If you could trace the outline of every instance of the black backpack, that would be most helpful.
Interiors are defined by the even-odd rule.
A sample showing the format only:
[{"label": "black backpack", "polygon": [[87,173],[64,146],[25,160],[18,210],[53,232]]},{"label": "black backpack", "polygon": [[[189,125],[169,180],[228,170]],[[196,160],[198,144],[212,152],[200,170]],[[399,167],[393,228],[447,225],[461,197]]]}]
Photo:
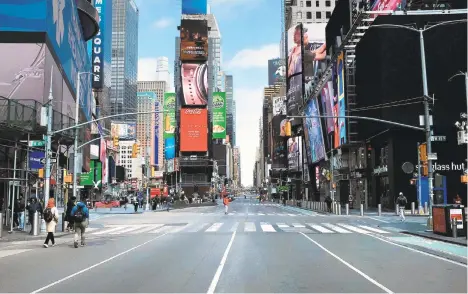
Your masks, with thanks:
[{"label": "black backpack", "polygon": [[74,221],[77,222],[83,222],[84,220],[84,215],[81,207],[79,205],[78,207],[74,214]]},{"label": "black backpack", "polygon": [[53,219],[54,215],[52,213],[51,208],[46,208],[43,215],[45,223],[46,222],[51,222]]}]

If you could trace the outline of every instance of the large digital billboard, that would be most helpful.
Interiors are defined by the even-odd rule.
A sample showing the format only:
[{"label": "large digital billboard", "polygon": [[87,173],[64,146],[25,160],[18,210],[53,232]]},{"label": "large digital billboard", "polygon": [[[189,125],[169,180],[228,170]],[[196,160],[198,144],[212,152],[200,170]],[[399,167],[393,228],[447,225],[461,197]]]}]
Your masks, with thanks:
[{"label": "large digital billboard", "polygon": [[300,74],[289,78],[288,85],[289,83],[289,85],[286,97],[287,97],[287,113],[290,115],[299,115],[299,108],[302,107],[303,103],[303,95],[302,91],[303,87],[302,78],[302,74]]},{"label": "large digital billboard", "polygon": [[100,25],[100,29],[97,35],[93,38],[92,47],[92,70],[93,74],[92,81],[92,87],[95,89],[102,89],[103,85],[104,75],[104,42],[106,41],[104,36],[106,28],[105,29],[106,18],[105,16],[106,12],[106,2],[112,0],[95,0],[95,7],[98,12],[99,16]]},{"label": "large digital billboard", "polygon": [[284,63],[284,59],[277,58],[275,59],[268,60],[268,81],[269,85],[274,85],[277,83],[281,83],[285,81],[286,71],[286,67]]},{"label": "large digital billboard", "polygon": [[226,139],[226,97],[225,92],[213,92],[213,111],[212,109],[213,116],[213,120],[212,139]]},{"label": "large digital billboard", "polygon": [[312,164],[321,160],[325,158],[325,148],[321,122],[319,108],[318,109],[317,99],[311,98],[304,109],[304,113],[307,118],[304,121],[304,131],[307,142],[306,143],[308,150],[307,155],[308,153],[309,164]]},{"label": "large digital billboard", "polygon": [[284,96],[281,96],[277,97],[272,97],[273,103],[273,111],[272,109],[273,116],[280,115],[286,115],[286,97]]},{"label": "large digital billboard", "polygon": [[161,140],[163,139],[159,137],[161,125],[160,127],[160,117],[163,115],[157,111],[161,111],[160,104],[158,100],[156,100],[155,103],[155,109],[156,111],[154,115],[154,121],[155,119],[154,128],[154,147],[153,160],[152,164],[155,165],[159,165],[159,142],[160,138]]},{"label": "large digital billboard", "polygon": [[206,152],[208,149],[208,114],[207,109],[193,108],[181,108],[180,111],[180,152]]},{"label": "large digital billboard", "polygon": [[180,35],[180,61],[206,61],[208,56],[208,26],[206,20],[188,20],[185,19],[181,20]]},{"label": "large digital billboard", "polygon": [[163,122],[164,120],[164,131],[163,135],[164,139],[172,137],[175,135],[176,123],[175,115],[176,95],[175,93],[165,93],[164,96],[164,102],[163,106],[164,116]]},{"label": "large digital billboard", "polygon": [[182,0],[182,14],[207,14],[207,0]]},{"label": "large digital billboard", "polygon": [[175,137],[170,137],[172,138],[166,138],[164,143],[165,159],[171,159],[175,158]]},{"label": "large digital billboard", "polygon": [[325,116],[329,116],[325,119],[326,124],[327,134],[329,134],[334,131],[333,109],[334,94],[333,85],[331,81],[328,81],[324,86],[322,89],[321,94],[321,98],[323,113],[324,111]]},{"label": "large digital billboard", "polygon": [[338,94],[334,98],[334,116],[341,116],[338,118],[334,118],[334,148],[337,148],[343,144],[347,143],[346,136],[346,120],[344,116],[346,115],[346,111],[344,85],[344,55],[342,52],[337,59],[336,64],[333,68],[333,72],[332,77],[333,82],[334,90]]},{"label": "large digital billboard", "polygon": [[114,137],[118,137],[121,139],[135,139],[136,137],[136,124],[132,122],[128,123],[111,123],[111,136]]},{"label": "large digital billboard", "polygon": [[326,23],[315,23],[313,24],[303,24],[303,68],[302,72],[306,83],[310,81],[313,77],[318,75],[319,68],[326,67],[326,54],[325,33]]},{"label": "large digital billboard", "polygon": [[301,171],[302,169],[302,137],[293,137],[288,139],[287,143],[288,149],[288,169],[291,171]]},{"label": "large digital billboard", "polygon": [[288,57],[287,55],[288,60],[287,67],[287,76],[288,78],[294,75],[302,73],[302,48],[301,44],[302,36],[302,24],[298,24],[288,30],[287,41],[288,39],[287,45]]},{"label": "large digital billboard", "polygon": [[206,64],[184,63],[181,67],[182,96],[182,102],[181,100],[183,106],[207,106],[208,93],[207,88],[208,90],[207,66]]}]

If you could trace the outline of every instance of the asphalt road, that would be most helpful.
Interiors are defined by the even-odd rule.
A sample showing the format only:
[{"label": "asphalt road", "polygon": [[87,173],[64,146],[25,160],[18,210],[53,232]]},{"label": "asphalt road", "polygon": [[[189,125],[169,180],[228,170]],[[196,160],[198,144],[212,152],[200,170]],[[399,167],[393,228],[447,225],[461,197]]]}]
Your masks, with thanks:
[{"label": "asphalt road", "polygon": [[122,214],[99,219],[91,223],[86,247],[74,249],[70,237],[57,238],[57,246],[45,249],[40,247],[42,241],[22,242],[0,250],[0,292],[10,292],[89,293],[93,292],[224,293],[352,293],[403,293],[432,293],[436,292],[467,293],[467,266],[461,263],[400,246],[388,241],[395,233],[377,226],[378,222],[369,219],[365,221],[352,217],[322,215],[269,204],[260,204],[253,198],[239,198],[230,205],[230,214],[224,215],[222,206],[195,208],[165,212],[137,214]]}]

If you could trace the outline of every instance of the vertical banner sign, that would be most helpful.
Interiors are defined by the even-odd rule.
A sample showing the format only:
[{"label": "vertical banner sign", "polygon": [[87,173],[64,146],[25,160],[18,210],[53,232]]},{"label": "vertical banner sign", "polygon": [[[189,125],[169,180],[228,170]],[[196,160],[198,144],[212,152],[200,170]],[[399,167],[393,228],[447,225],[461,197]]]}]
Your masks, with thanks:
[{"label": "vertical banner sign", "polygon": [[155,104],[155,111],[156,109],[155,115],[154,134],[154,162],[151,164],[158,165],[159,163],[159,128],[160,128],[159,124],[159,120],[160,114],[157,112],[160,111],[160,106],[159,101],[156,101]]},{"label": "vertical banner sign", "polygon": [[164,96],[164,103],[163,107],[164,113],[164,139],[174,137],[175,133],[176,124],[175,117],[175,110],[176,94],[174,93],[165,93]]},{"label": "vertical banner sign", "polygon": [[212,139],[226,139],[226,97],[225,92],[213,92],[213,120]]},{"label": "vertical banner sign", "polygon": [[92,85],[93,89],[102,89],[103,85],[103,66],[104,62],[103,47],[103,24],[105,23],[104,18],[105,13],[103,13],[104,6],[103,2],[107,0],[95,0],[95,7],[98,12],[99,16],[99,25],[100,29],[97,35],[94,37],[92,45],[93,46],[92,51],[92,73],[93,71]]}]

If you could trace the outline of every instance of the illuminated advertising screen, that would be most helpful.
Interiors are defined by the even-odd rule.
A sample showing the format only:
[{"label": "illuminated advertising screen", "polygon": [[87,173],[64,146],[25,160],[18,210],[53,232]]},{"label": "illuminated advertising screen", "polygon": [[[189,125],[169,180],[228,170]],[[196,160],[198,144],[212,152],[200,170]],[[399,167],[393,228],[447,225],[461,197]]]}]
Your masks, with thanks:
[{"label": "illuminated advertising screen", "polygon": [[282,96],[278,97],[272,97],[273,103],[273,111],[272,109],[273,116],[280,115],[286,115],[286,98],[285,96]]},{"label": "illuminated advertising screen", "polygon": [[170,137],[174,137],[176,126],[175,112],[176,98],[176,94],[174,93],[164,93],[164,100],[163,105],[164,117],[163,119],[164,123],[164,127],[163,138],[165,139]]},{"label": "illuminated advertising screen", "polygon": [[193,108],[182,108],[180,111],[180,152],[206,152],[208,149],[208,114],[207,109]]},{"label": "illuminated advertising screen", "polygon": [[[334,116],[346,116],[345,94],[344,83],[344,55],[342,52],[337,59],[336,64],[333,68],[333,75],[332,75],[334,91],[337,93],[334,97]],[[347,143],[346,140],[346,119],[343,117],[334,118],[334,148],[337,148],[343,144]]]},{"label": "illuminated advertising screen", "polygon": [[184,63],[181,67],[182,96],[182,102],[181,100],[183,106],[207,106],[208,92],[207,64]]},{"label": "illuminated advertising screen", "polygon": [[208,28],[206,20],[188,20],[185,19],[181,20],[180,35],[180,61],[206,61],[208,56]]},{"label": "illuminated advertising screen", "polygon": [[105,2],[111,0],[99,0],[95,2],[95,7],[99,14],[100,24],[99,33],[93,38],[92,47],[92,71],[94,75],[92,77],[92,85],[94,89],[102,89],[103,85],[104,75],[103,77],[104,63],[104,32],[105,14],[103,10],[105,7]]},{"label": "illuminated advertising screen", "polygon": [[173,137],[169,138],[166,138],[164,143],[165,147],[164,146],[165,154],[165,159],[171,159],[175,158],[175,138]]},{"label": "illuminated advertising screen", "polygon": [[268,60],[268,81],[269,85],[274,85],[277,83],[281,83],[285,81],[286,65],[285,67],[284,61],[283,59],[278,58],[274,59]]},{"label": "illuminated advertising screen", "polygon": [[317,23],[315,24],[303,24],[303,70],[304,78],[306,83],[312,80],[313,77],[318,75],[319,68],[326,67],[326,56],[325,33],[326,23]]},{"label": "illuminated advertising screen", "polygon": [[[160,116],[163,115],[155,111],[154,118],[155,122],[154,127],[154,144],[153,142],[154,147],[153,160],[152,164],[154,165],[158,165],[159,163],[159,140],[163,138],[159,138],[160,127],[161,129],[160,122]],[[159,101],[155,101],[155,110],[157,111],[161,111]]]},{"label": "illuminated advertising screen", "polygon": [[212,109],[213,116],[213,120],[212,139],[226,139],[226,97],[225,92],[213,92],[213,111]]},{"label": "illuminated advertising screen", "polygon": [[136,124],[134,123],[111,123],[111,136],[114,137],[118,137],[121,139],[135,139],[136,137]]},{"label": "illuminated advertising screen", "polygon": [[321,160],[325,158],[325,148],[323,135],[322,130],[321,119],[317,116],[320,116],[318,105],[316,99],[311,99],[307,104],[304,110],[304,114],[308,117],[304,120],[304,131],[306,135],[306,140],[309,140],[306,143],[308,150],[307,155],[308,153],[309,164],[312,164]]},{"label": "illuminated advertising screen", "polygon": [[302,169],[302,147],[301,149],[302,142],[302,138],[300,137],[293,137],[288,139],[287,143],[288,151],[288,169],[291,171],[301,171]]},{"label": "illuminated advertising screen", "polygon": [[333,90],[333,85],[331,81],[330,81],[326,83],[322,89],[320,97],[321,97],[322,107],[325,116],[329,117],[324,119],[326,123],[325,123],[327,130],[327,134],[329,134],[334,131],[333,112],[333,99],[334,95]]},{"label": "illuminated advertising screen", "polygon": [[287,97],[287,113],[290,115],[298,115],[299,113],[299,108],[302,107],[303,103],[303,96],[302,91],[303,87],[302,80],[302,75],[300,74],[290,78],[288,82],[289,85],[286,97]]},{"label": "illuminated advertising screen", "polygon": [[182,14],[207,14],[207,0],[182,0]]},{"label": "illuminated advertising screen", "polygon": [[298,24],[288,30],[287,39],[288,62],[287,67],[287,79],[297,74],[302,73],[302,45],[301,47],[302,24]]}]

